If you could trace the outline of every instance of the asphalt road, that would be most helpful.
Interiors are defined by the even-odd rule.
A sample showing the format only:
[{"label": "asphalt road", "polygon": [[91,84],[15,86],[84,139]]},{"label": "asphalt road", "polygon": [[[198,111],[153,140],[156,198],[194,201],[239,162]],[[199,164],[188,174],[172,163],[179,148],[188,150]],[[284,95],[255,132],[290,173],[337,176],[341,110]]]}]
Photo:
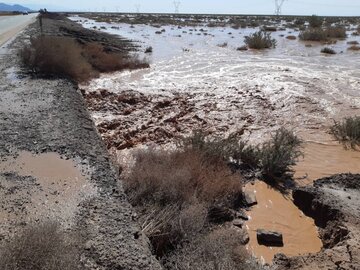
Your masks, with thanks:
[{"label": "asphalt road", "polygon": [[35,21],[36,17],[38,14],[36,13],[34,14],[25,15],[7,16],[0,16],[0,46],[4,45],[8,40],[15,36],[22,30],[31,23]]}]

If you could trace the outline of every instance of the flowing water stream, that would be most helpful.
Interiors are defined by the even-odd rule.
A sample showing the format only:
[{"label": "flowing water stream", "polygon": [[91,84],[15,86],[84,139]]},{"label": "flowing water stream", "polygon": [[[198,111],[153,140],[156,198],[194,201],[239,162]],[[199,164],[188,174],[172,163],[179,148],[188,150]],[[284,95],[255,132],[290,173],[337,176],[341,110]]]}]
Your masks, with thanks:
[{"label": "flowing water stream", "polygon": [[[163,26],[164,32],[155,34],[159,29],[146,25],[136,25],[100,23],[78,17],[71,17],[86,27],[105,27],[104,31],[138,41],[143,49],[148,46],[153,46],[153,53],[147,56],[151,64],[151,69],[106,74],[81,87],[86,91],[96,91],[102,89],[117,93],[128,91],[140,93],[149,98],[171,98],[175,96],[182,96],[182,102],[192,104],[186,113],[190,118],[183,117],[178,120],[202,119],[202,126],[192,121],[185,127],[177,128],[176,132],[184,136],[201,127],[218,134],[226,134],[239,129],[245,130],[244,137],[251,142],[260,142],[268,138],[271,132],[283,126],[293,129],[305,141],[304,156],[295,168],[295,177],[299,184],[309,184],[315,179],[337,173],[347,172],[360,173],[360,152],[346,150],[326,133],[334,120],[339,120],[346,116],[360,115],[360,53],[347,50],[349,40],[360,41],[360,37],[350,37],[330,46],[337,51],[338,55],[328,56],[323,55],[319,52],[324,45],[285,39],[286,35],[298,35],[297,31],[289,29],[272,33],[278,44],[277,49],[261,51],[237,51],[236,48],[244,44],[244,37],[257,30],[248,28],[236,30],[229,27],[216,28]],[[256,192],[258,203],[249,213],[251,219],[247,224],[250,235],[249,251],[266,262],[271,262],[273,255],[280,252],[290,255],[297,255],[319,251],[323,247],[313,220],[305,216],[289,199],[260,181],[245,187]],[[129,123],[129,129],[150,121],[154,126],[160,118],[151,118],[153,107],[140,106],[136,112],[125,115],[113,110],[91,112],[97,124],[110,120],[118,119]],[[259,245],[256,240],[255,231],[259,228],[281,231],[284,235],[285,246],[271,248]],[[166,114],[176,113],[181,106],[176,104]],[[165,122],[161,122],[161,128],[172,130]],[[313,47],[305,47],[306,43]],[[120,157],[122,151],[117,151]]]}]

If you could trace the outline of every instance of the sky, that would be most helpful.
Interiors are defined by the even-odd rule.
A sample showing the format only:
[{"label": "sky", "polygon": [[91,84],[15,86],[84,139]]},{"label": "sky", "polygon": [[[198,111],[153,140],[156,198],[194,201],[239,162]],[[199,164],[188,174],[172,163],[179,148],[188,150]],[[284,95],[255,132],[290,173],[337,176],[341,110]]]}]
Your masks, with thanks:
[{"label": "sky", "polygon": [[[169,13],[174,12],[174,1],[172,0],[73,0],[2,0],[6,3],[15,4],[20,4],[35,9],[45,7],[50,10],[56,11],[60,10],[65,11],[104,11],[108,12],[112,11],[127,12],[135,12],[138,6],[140,12]],[[239,14],[275,14],[275,0],[175,0],[181,2],[179,9],[180,13]],[[282,9],[282,14],[287,15],[314,15],[312,14],[327,16],[360,16],[360,0],[285,0]]]}]

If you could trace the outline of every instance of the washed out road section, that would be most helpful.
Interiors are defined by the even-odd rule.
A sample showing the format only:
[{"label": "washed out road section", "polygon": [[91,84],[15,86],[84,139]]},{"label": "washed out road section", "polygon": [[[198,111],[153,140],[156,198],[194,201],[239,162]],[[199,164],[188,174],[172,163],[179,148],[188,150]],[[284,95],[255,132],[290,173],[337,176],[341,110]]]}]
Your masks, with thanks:
[{"label": "washed out road section", "polygon": [[31,23],[35,21],[36,17],[38,14],[36,12],[35,14],[23,15],[10,16],[6,16],[0,17],[0,46],[4,45],[8,40],[15,36],[22,30]]}]

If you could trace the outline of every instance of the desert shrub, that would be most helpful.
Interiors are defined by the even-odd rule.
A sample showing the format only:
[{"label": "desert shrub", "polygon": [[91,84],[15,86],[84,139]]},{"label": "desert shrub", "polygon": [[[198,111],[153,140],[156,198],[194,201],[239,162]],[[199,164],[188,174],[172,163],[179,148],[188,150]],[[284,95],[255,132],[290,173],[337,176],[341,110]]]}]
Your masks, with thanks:
[{"label": "desert shrub", "polygon": [[291,170],[291,166],[295,165],[298,158],[302,155],[301,148],[302,141],[295,135],[290,131],[284,128],[281,128],[275,132],[270,140],[262,144],[258,153],[259,157],[261,171],[265,179],[272,181],[281,179],[288,174],[292,172]]},{"label": "desert shrub", "polygon": [[353,45],[349,47],[348,50],[356,51],[360,51],[360,46],[357,45]]},{"label": "desert shrub", "polygon": [[341,27],[329,27],[325,29],[319,28],[313,28],[303,31],[299,34],[299,38],[302,40],[309,41],[327,41],[328,39],[335,38],[342,39],[347,37],[345,28]]},{"label": "desert shrub", "polygon": [[237,197],[241,192],[241,179],[239,175],[232,173],[223,160],[207,156],[205,151],[203,152],[193,149],[188,148],[180,151],[150,150],[146,151],[140,151],[136,156],[136,162],[132,171],[125,181],[125,188],[129,197],[131,202],[136,205],[150,202],[161,205],[173,204],[182,205],[188,203],[195,199],[200,202],[212,204],[210,203],[229,197]]},{"label": "desert shrub", "polygon": [[116,53],[109,53],[105,52],[104,48],[101,44],[97,43],[88,43],[83,46],[82,54],[90,65],[97,71],[102,72],[111,72],[119,70],[126,70],[124,69],[130,70],[142,68],[148,68],[149,64],[146,62],[135,57],[132,57],[124,54]]},{"label": "desert shrub", "polygon": [[347,44],[352,45],[357,45],[360,43],[357,41],[348,41]]},{"label": "desert shrub", "polygon": [[79,44],[75,39],[67,37],[44,36],[40,36],[31,39],[30,44],[26,45],[20,49],[20,56],[23,63],[26,66],[32,71],[46,76],[67,77],[79,82],[82,82],[98,76],[100,72],[112,72],[118,70],[144,68],[149,67],[149,64],[139,59],[118,53],[112,53],[106,52],[103,46],[98,43],[90,43],[83,45]]},{"label": "desert shrub", "polygon": [[59,37],[39,36],[41,37],[32,38],[29,45],[24,46],[20,51],[22,62],[34,72],[43,74],[47,76],[63,76],[72,78],[78,81],[84,81],[89,79],[98,75],[82,54],[81,46],[73,39],[64,37]]},{"label": "desert shrub", "polygon": [[313,28],[317,28],[322,26],[323,24],[323,18],[320,17],[315,15],[312,15],[309,19],[309,26]]},{"label": "desert shrub", "polygon": [[322,49],[321,52],[321,53],[328,54],[336,54],[335,50],[332,49],[328,47],[326,47]]},{"label": "desert shrub", "polygon": [[171,254],[163,259],[165,268],[167,269],[190,270],[194,269],[219,270],[245,270],[262,269],[249,255],[245,249],[245,247],[240,244],[243,237],[242,232],[232,229],[221,228],[209,233],[205,236],[202,236],[186,244],[179,250]]},{"label": "desert shrub", "polygon": [[300,32],[299,37],[301,40],[308,41],[326,41],[328,38],[327,34],[323,29],[319,28],[312,28],[314,29],[310,29]]},{"label": "desert shrub", "polygon": [[360,145],[360,116],[356,116],[354,117],[349,117],[339,122],[335,122],[333,126],[331,127],[330,131],[333,136],[340,142],[344,144],[345,147],[348,147],[355,148]]},{"label": "desert shrub", "polygon": [[286,37],[287,39],[292,40],[296,40],[297,39],[296,36],[292,35],[290,35]]},{"label": "desert shrub", "polygon": [[80,258],[79,249],[77,246],[79,238],[73,236],[71,237],[60,230],[58,223],[48,223],[32,225],[14,236],[9,242],[0,247],[0,269],[5,270],[73,270],[82,269],[79,265]]},{"label": "desert shrub", "polygon": [[276,40],[272,38],[270,33],[268,33],[261,31],[257,31],[259,32],[256,32],[247,37],[245,37],[245,41],[244,41],[247,46],[252,49],[262,49],[275,48],[276,46]]},{"label": "desert shrub", "polygon": [[145,53],[152,53],[153,52],[153,48],[150,46],[145,49]]},{"label": "desert shrub", "polygon": [[346,33],[346,29],[343,27],[338,26],[336,27],[330,27],[326,28],[326,34],[328,38],[334,38],[343,39],[347,37]]}]

